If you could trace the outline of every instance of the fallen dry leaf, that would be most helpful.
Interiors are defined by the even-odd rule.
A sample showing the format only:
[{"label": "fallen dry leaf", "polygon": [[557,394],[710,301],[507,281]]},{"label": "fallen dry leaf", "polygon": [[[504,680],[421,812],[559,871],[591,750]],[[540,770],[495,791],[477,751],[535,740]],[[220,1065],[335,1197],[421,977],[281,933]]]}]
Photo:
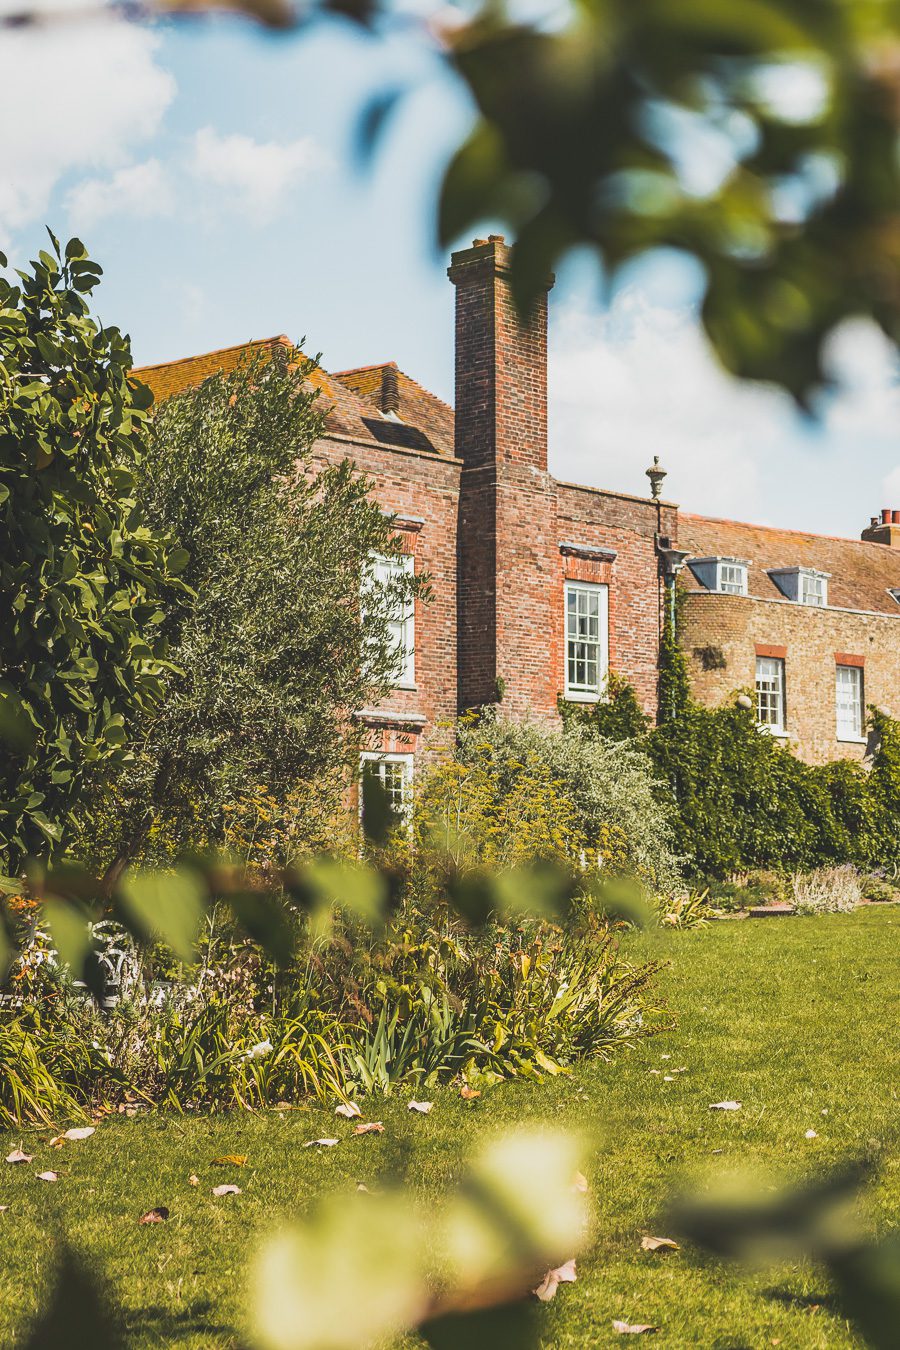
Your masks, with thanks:
[{"label": "fallen dry leaf", "polygon": [[356,1191],[360,1193],[370,1194],[369,1188],[363,1183],[358,1183],[356,1187]]},{"label": "fallen dry leaf", "polygon": [[665,1082],[671,1082],[676,1080],[674,1075],[664,1075],[663,1080]]},{"label": "fallen dry leaf", "polygon": [[10,1164],[23,1163],[30,1163],[36,1155],[29,1155],[23,1152],[20,1148],[16,1148],[6,1157],[5,1161]]},{"label": "fallen dry leaf", "polygon": [[816,1131],[812,1129],[808,1129],[805,1133],[805,1139],[816,1139],[818,1136]]},{"label": "fallen dry leaf", "polygon": [[59,1180],[60,1174],[55,1171],[50,1170],[35,1174],[36,1178],[48,1182],[55,1182]]},{"label": "fallen dry leaf", "polygon": [[729,1100],[710,1104],[709,1109],[713,1110],[734,1111],[741,1109],[742,1103],[738,1101]]},{"label": "fallen dry leaf", "polygon": [[234,1194],[242,1194],[241,1190],[238,1186],[228,1183],[226,1184],[218,1185],[212,1188],[212,1194],[216,1197],[221,1197]]},{"label": "fallen dry leaf", "polygon": [[85,1126],[81,1127],[74,1127],[65,1131],[62,1138],[71,1141],[81,1141],[87,1139],[95,1133],[95,1127],[91,1126]]},{"label": "fallen dry leaf", "polygon": [[430,1113],[435,1103],[423,1101],[422,1102],[411,1100],[408,1104],[408,1110],[417,1112],[422,1114],[426,1114]]},{"label": "fallen dry leaf", "polygon": [[367,1123],[361,1123],[357,1125],[353,1131],[354,1135],[362,1135],[370,1133],[383,1133],[385,1128],[382,1122],[371,1122]]},{"label": "fallen dry leaf", "polygon": [[8,1211],[10,1206],[6,1205],[0,1205],[0,1213],[3,1213]]},{"label": "fallen dry leaf", "polygon": [[669,1250],[680,1250],[679,1243],[671,1239],[652,1236],[643,1236],[641,1243],[641,1248],[646,1251]]},{"label": "fallen dry leaf", "polygon": [[199,1177],[195,1174],[190,1174],[188,1181],[190,1186],[195,1187],[199,1186],[200,1182]]},{"label": "fallen dry leaf", "polygon": [[49,1141],[49,1147],[54,1148],[62,1148],[65,1143],[65,1139],[64,1135],[53,1136]]},{"label": "fallen dry leaf", "polygon": [[338,1144],[339,1140],[335,1138],[320,1138],[305,1142],[303,1146],[305,1148],[318,1146],[325,1147],[331,1147]]},{"label": "fallen dry leaf", "polygon": [[556,1294],[559,1284],[576,1281],[576,1263],[574,1257],[561,1266],[548,1271],[539,1285],[533,1292],[540,1301],[549,1302]]},{"label": "fallen dry leaf", "polygon": [[661,1070],[657,1069],[650,1069],[647,1074],[660,1076]]},{"label": "fallen dry leaf", "polygon": [[334,1114],[342,1116],[347,1119],[351,1119],[361,1117],[362,1113],[358,1105],[352,1102],[350,1103],[342,1103],[337,1106]]},{"label": "fallen dry leaf", "polygon": [[231,1155],[222,1155],[213,1159],[210,1166],[236,1166],[241,1167],[245,1166],[247,1159],[246,1155],[229,1154]]},{"label": "fallen dry leaf", "polygon": [[167,1221],[169,1217],[169,1209],[165,1206],[159,1206],[149,1210],[139,1218],[139,1224],[144,1225],[156,1224]]},{"label": "fallen dry leaf", "polygon": [[465,1083],[460,1090],[460,1097],[464,1100],[469,1101],[477,1099],[481,1096],[481,1092],[470,1087]]},{"label": "fallen dry leaf", "polygon": [[625,1335],[653,1333],[659,1330],[659,1327],[649,1324],[630,1324],[626,1322],[618,1320],[614,1320],[612,1324],[614,1329],[617,1333]]},{"label": "fallen dry leaf", "polygon": [[588,1187],[588,1183],[586,1178],[581,1172],[576,1172],[573,1177],[572,1188],[575,1192],[582,1193],[587,1193]]},{"label": "fallen dry leaf", "polygon": [[661,1054],[660,1057],[663,1060],[668,1060],[671,1058],[671,1054],[665,1053],[667,1054]]}]

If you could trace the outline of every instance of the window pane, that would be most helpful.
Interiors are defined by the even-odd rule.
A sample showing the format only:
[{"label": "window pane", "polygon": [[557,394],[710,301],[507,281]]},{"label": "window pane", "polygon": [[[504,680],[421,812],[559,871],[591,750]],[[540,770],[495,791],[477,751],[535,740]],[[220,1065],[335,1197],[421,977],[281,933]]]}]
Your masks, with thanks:
[{"label": "window pane", "polygon": [[864,728],[863,672],[861,668],[838,665],[836,669],[836,713],[838,738],[853,739],[863,737]]},{"label": "window pane", "polygon": [[[392,672],[394,680],[398,682],[411,683],[414,679],[414,602],[397,597],[392,604],[387,623],[389,644],[396,653],[396,663]],[[383,589],[392,587],[396,590],[402,578],[414,572],[414,561],[411,555],[385,557],[380,555],[373,558],[370,575],[372,584]]]},{"label": "window pane", "polygon": [[568,583],[566,587],[566,684],[569,691],[599,694],[605,669],[605,650],[606,588],[598,585]]},{"label": "window pane", "polygon": [[387,806],[395,822],[400,823],[405,819],[410,803],[411,773],[411,757],[406,756],[395,759],[387,759],[379,757],[365,757],[362,761],[361,817],[365,826],[366,809],[371,790],[368,785],[377,783],[380,790],[378,805],[379,814],[382,800]]},{"label": "window pane", "polygon": [[781,659],[757,657],[756,664],[757,719],[761,725],[784,729],[784,663]]}]

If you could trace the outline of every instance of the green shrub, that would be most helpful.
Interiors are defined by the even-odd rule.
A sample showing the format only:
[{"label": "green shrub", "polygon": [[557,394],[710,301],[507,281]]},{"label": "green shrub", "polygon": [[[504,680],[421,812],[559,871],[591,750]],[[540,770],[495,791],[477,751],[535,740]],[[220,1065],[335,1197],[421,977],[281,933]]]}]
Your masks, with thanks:
[{"label": "green shrub", "polygon": [[719,912],[711,897],[708,888],[697,890],[682,890],[657,898],[657,922],[662,926],[681,929],[704,926]]},{"label": "green shrub", "polygon": [[[647,732],[626,709],[637,705],[617,683],[609,702],[579,719],[581,733],[598,736],[605,725],[631,729],[629,747],[645,752],[661,785],[673,850],[682,858],[694,877],[709,877],[721,882],[737,871],[764,869],[786,872],[850,863],[865,870],[900,867],[900,724],[874,708],[868,712],[875,750],[870,764],[843,760],[815,767],[798,759],[787,746],[758,727],[751,699],[734,698],[714,710],[698,705],[691,696],[685,658],[669,622],[663,634],[659,688],[660,724]],[[721,890],[714,898],[729,899]]]},{"label": "green shrub", "polygon": [[851,865],[845,865],[840,867],[818,869],[806,875],[796,875],[792,881],[792,896],[796,914],[809,915],[829,913],[850,913],[857,907],[861,898],[859,875]]},{"label": "green shrub", "polygon": [[446,918],[435,918],[433,931],[423,934],[422,915],[412,916],[412,926],[373,946],[364,960],[355,959],[355,1002],[363,1013],[342,1059],[354,1088],[387,1091],[400,1080],[443,1081],[455,1075],[531,1076],[558,1072],[581,1057],[604,1057],[661,1027],[662,1019],[647,990],[658,966],[652,963],[634,967],[623,960],[607,927],[586,911],[573,925],[565,928],[537,922],[491,927],[480,933],[465,932]]},{"label": "green shrub", "polygon": [[603,740],[588,726],[573,723],[560,730],[533,721],[512,722],[491,711],[477,720],[465,719],[458,727],[456,752],[423,778],[416,794],[415,843],[420,860],[436,848],[472,865],[506,865],[536,857],[583,863],[590,869],[597,861],[607,873],[635,877],[651,888],[668,889],[679,882],[678,860],[672,846],[672,828],[646,756],[639,747]]}]

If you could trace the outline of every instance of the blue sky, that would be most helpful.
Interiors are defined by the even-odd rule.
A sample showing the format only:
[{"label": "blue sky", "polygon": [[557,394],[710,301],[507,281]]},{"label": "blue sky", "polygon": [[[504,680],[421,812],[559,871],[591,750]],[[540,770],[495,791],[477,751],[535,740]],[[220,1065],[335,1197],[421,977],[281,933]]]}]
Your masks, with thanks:
[{"label": "blue sky", "polygon": [[[366,38],[339,22],[288,38],[263,36],[241,22],[222,21],[148,29],[111,22],[4,36],[5,76],[0,92],[0,243],[15,264],[35,253],[46,220],[60,236],[78,232],[106,270],[97,304],[103,317],[130,331],[137,362],[163,360],[277,332],[303,338],[331,369],[389,359],[444,397],[452,400],[453,292],[434,244],[433,201],[443,162],[469,126],[470,107],[422,41],[406,33],[385,41]],[[783,394],[739,385],[718,371],[694,318],[703,279],[689,262],[664,255],[630,267],[604,308],[593,262],[579,257],[561,270],[551,309],[551,469],[564,477],[629,491],[645,491],[644,469],[656,453],[670,472],[667,492],[687,509],[852,536],[883,506],[900,507],[900,393],[896,355],[869,325],[857,323],[836,337],[833,356],[845,390],[824,405],[818,425],[802,422]],[[353,164],[354,126],[366,93],[398,82],[413,88],[371,172],[361,173]]]}]

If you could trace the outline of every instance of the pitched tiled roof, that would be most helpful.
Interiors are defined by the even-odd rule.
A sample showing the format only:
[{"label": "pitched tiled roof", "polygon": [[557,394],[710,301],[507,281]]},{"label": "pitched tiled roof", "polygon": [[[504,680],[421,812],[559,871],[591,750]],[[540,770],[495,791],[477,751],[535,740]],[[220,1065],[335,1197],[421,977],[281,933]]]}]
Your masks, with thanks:
[{"label": "pitched tiled roof", "polygon": [[[768,574],[768,569],[804,567],[829,573],[828,602],[830,607],[879,612],[900,616],[900,605],[889,595],[889,588],[900,588],[900,549],[854,539],[819,535],[680,513],[678,547],[696,557],[733,557],[749,561],[748,588],[750,596],[783,600],[784,594]],[[705,590],[687,566],[681,575],[688,590]]]},{"label": "pitched tiled roof", "polygon": [[[397,371],[399,399],[398,419],[383,416],[380,405],[383,364],[332,374],[318,368],[309,377],[310,386],[319,389],[328,429],[331,433],[400,448],[412,449],[453,456],[453,412],[448,406],[401,372]],[[247,342],[201,355],[135,368],[133,375],[151,388],[157,402],[195,387],[214,374],[231,372],[248,356],[294,346],[285,335]]]},{"label": "pitched tiled roof", "polygon": [[386,366],[393,367],[396,373],[399,398],[398,415],[401,422],[415,428],[427,437],[431,447],[440,454],[453,457],[454,451],[454,413],[451,407],[397,368],[394,362],[336,372],[334,378],[353,391],[380,412],[382,385]]}]

